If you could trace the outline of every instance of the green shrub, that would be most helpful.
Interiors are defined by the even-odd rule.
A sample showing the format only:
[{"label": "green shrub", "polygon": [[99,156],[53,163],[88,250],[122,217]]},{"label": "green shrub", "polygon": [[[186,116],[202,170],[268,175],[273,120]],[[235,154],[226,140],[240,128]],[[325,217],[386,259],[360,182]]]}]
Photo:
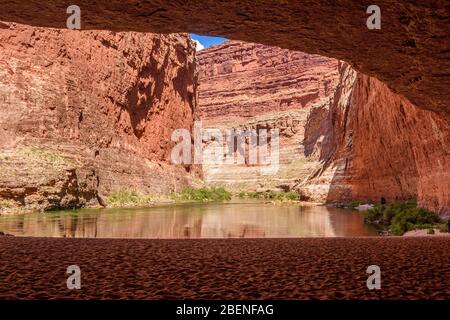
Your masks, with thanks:
[{"label": "green shrub", "polygon": [[228,191],[221,187],[213,187],[211,188],[205,187],[197,189],[193,188],[186,188],[180,193],[172,195],[175,199],[180,200],[203,201],[222,201],[231,200],[231,196],[232,194]]},{"label": "green shrub", "polygon": [[246,198],[247,193],[243,191],[242,191],[237,194],[238,198]]},{"label": "green shrub", "polygon": [[265,191],[259,191],[257,192],[242,192],[238,193],[238,198],[257,199],[273,200],[282,201],[298,201],[300,197],[300,194],[292,191],[287,192]]},{"label": "green shrub", "polygon": [[299,193],[290,191],[291,192],[285,192],[284,195],[286,199],[291,200],[298,200],[300,199],[300,195]]},{"label": "green shrub", "polygon": [[390,232],[395,235],[402,235],[406,232],[415,229],[433,228],[441,221],[438,215],[432,212],[422,208],[417,208],[416,202],[410,201],[406,202],[403,202],[387,204],[381,204],[375,205],[373,209],[368,210],[364,213],[365,217],[365,222],[368,223],[381,225],[389,229]]},{"label": "green shrub", "polygon": [[442,233],[446,233],[448,232],[448,228],[447,223],[442,223],[437,226],[438,230]]},{"label": "green shrub", "polygon": [[191,188],[185,188],[182,192],[163,195],[147,195],[139,194],[135,192],[126,190],[119,190],[111,192],[106,198],[107,204],[114,206],[143,206],[150,205],[162,200],[167,201],[223,201],[231,199],[231,193],[223,188],[208,188],[204,187],[199,189]]},{"label": "green shrub", "polygon": [[111,205],[144,205],[152,203],[153,199],[152,195],[144,195],[138,194],[132,191],[124,190],[117,190],[110,193],[106,198],[107,203]]},{"label": "green shrub", "polygon": [[0,209],[3,208],[12,208],[16,206],[18,205],[15,202],[15,201],[8,199],[0,199]]},{"label": "green shrub", "polygon": [[409,209],[405,211],[399,213],[393,217],[391,222],[391,226],[395,228],[395,234],[400,235],[410,230],[427,227],[430,225],[432,226],[440,222],[439,217],[434,213],[424,209],[420,208],[416,208],[414,209]]}]

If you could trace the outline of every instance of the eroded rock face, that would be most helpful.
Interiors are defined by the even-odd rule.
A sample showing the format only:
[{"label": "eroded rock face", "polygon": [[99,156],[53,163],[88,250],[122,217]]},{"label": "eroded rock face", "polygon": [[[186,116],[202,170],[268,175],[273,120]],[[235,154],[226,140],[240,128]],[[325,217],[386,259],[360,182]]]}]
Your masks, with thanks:
[{"label": "eroded rock face", "polygon": [[374,78],[359,74],[347,65],[343,63],[340,68],[341,76],[327,119],[327,130],[320,158],[324,163],[300,189],[313,198],[329,202],[351,201],[356,199],[378,201],[383,197],[389,201],[412,199],[417,199],[419,205],[437,212],[444,216],[450,216],[450,124],[445,118],[433,112],[419,109],[402,96],[394,93],[384,84]]},{"label": "eroded rock face", "polygon": [[160,35],[156,34],[120,33],[105,31],[74,31],[37,28],[7,23],[8,28],[0,29],[0,91],[1,95],[0,122],[0,198],[16,204],[45,209],[79,206],[98,202],[97,194],[104,195],[113,190],[133,190],[143,193],[161,193],[179,189],[187,183],[191,175],[190,168],[169,165],[170,151],[173,145],[170,138],[174,128],[192,128],[195,105],[195,68],[193,44],[186,34]]},{"label": "eroded rock face", "polygon": [[200,51],[197,58],[199,67],[199,116],[203,119],[225,120],[230,121],[234,118],[246,118],[273,112],[280,112],[290,110],[306,108],[320,101],[325,100],[334,93],[334,89],[338,79],[337,60],[331,59],[325,57],[287,50],[258,44],[239,41],[230,41]]},{"label": "eroded rock face", "polygon": [[[247,190],[271,189],[281,186],[288,189],[297,180],[306,179],[318,164],[318,154],[316,149],[320,148],[320,141],[315,137],[320,134],[327,113],[330,98],[333,94],[338,81],[338,61],[334,59],[257,44],[238,41],[231,41],[199,51],[197,58],[199,69],[199,98],[198,113],[204,127],[219,128],[223,133],[227,129],[249,130],[278,129],[280,134],[279,170],[274,174],[266,174],[263,166],[250,164],[248,160],[249,151],[245,150],[246,164],[203,165],[204,178],[207,183],[223,185],[233,189]],[[306,121],[310,118],[315,120]]]},{"label": "eroded rock face", "polygon": [[[0,188],[1,206],[20,205],[46,209],[77,206],[96,202],[100,194],[125,187],[146,192],[167,192],[186,185],[193,169],[169,166],[167,159],[171,145],[170,134],[174,128],[191,128],[195,106],[195,80],[194,49],[186,35],[163,35],[93,31],[73,31],[33,28],[3,22],[0,26],[0,87],[1,91],[0,128]],[[261,24],[272,4],[259,7],[246,18],[238,17],[227,18],[222,12],[242,12],[242,2],[211,2],[209,8],[221,16],[207,15],[208,21],[198,19],[190,11],[183,10],[184,21],[180,15],[168,17],[163,13],[181,7],[177,1],[165,2],[171,8],[153,11],[154,19],[135,15],[146,9],[132,6],[124,13],[126,2],[110,1],[101,7],[95,1],[81,3],[92,10],[85,23],[88,28],[105,27],[116,30],[156,30],[160,31],[191,30],[274,44],[340,58],[354,63],[357,69],[378,77],[388,85],[342,66],[341,81],[330,105],[311,105],[310,113],[295,115],[290,111],[304,110],[308,103],[300,99],[301,109],[295,109],[296,103],[284,104],[277,98],[276,116],[261,115],[257,109],[272,110],[263,94],[258,97],[259,108],[240,107],[231,111],[245,114],[243,126],[283,127],[287,137],[303,131],[303,151],[306,156],[313,156],[316,162],[308,179],[298,187],[325,201],[366,200],[418,198],[420,205],[449,215],[449,171],[448,74],[442,72],[448,65],[448,57],[442,47],[448,37],[448,27],[441,28],[445,15],[440,2],[434,6],[409,2],[386,13],[387,26],[379,33],[355,32],[362,26],[352,10],[364,11],[363,5],[353,5],[335,20],[326,18],[335,14],[336,7],[331,11],[318,10],[320,17],[314,25],[298,24],[298,30],[292,27],[290,14],[299,14],[294,10],[282,9],[288,16],[270,10],[275,19]],[[27,3],[48,9],[48,15],[37,9],[26,15],[20,10],[12,10],[19,2],[10,1],[0,15],[30,23],[64,27],[66,17],[61,14],[66,4],[55,5],[34,1]],[[214,70],[213,76],[244,70],[245,66],[239,63]],[[314,16],[312,9],[302,3],[302,14],[295,16],[304,22]],[[219,111],[215,117],[226,111],[220,103],[208,103]],[[204,7],[205,1],[188,4],[189,9]],[[350,23],[341,28],[329,28],[340,21]],[[234,93],[232,98],[242,105],[244,98]],[[107,13],[115,12],[112,19],[102,20]],[[271,37],[267,37],[267,30],[275,30]],[[56,8],[60,18],[53,20]],[[300,5],[290,1],[287,7]],[[283,91],[291,101],[290,91]],[[248,65],[255,63],[249,55]],[[367,43],[355,48],[354,43]],[[245,25],[235,24],[245,19]]]},{"label": "eroded rock face", "polygon": [[[192,32],[220,36],[232,39],[259,43],[331,57],[348,62],[358,71],[381,80],[397,93],[403,95],[418,107],[443,113],[449,120],[450,80],[448,72],[450,65],[448,54],[450,37],[448,1],[444,0],[427,1],[409,0],[377,0],[376,3],[364,1],[344,0],[333,2],[310,0],[295,1],[267,0],[231,0],[225,1],[209,0],[171,1],[149,0],[145,1],[125,0],[77,0],[76,4],[81,8],[82,20],[82,29],[107,29],[117,31],[168,32]],[[11,0],[1,4],[0,20],[47,27],[66,28],[66,8],[74,3],[66,0],[54,0],[50,2]],[[366,25],[368,7],[374,4],[381,8],[381,30],[369,30]]]},{"label": "eroded rock face", "polygon": [[203,166],[206,182],[247,189],[269,188],[298,181],[295,187],[309,200],[324,202],[349,202],[355,200],[379,202],[382,197],[389,201],[417,199],[419,206],[433,210],[444,216],[450,215],[450,122],[441,114],[419,108],[400,95],[395,93],[379,80],[359,73],[345,63],[339,63],[335,60],[266,46],[232,41],[199,52],[199,113],[206,126],[222,128],[280,128],[280,172],[274,176],[262,176],[258,167],[247,165]]}]

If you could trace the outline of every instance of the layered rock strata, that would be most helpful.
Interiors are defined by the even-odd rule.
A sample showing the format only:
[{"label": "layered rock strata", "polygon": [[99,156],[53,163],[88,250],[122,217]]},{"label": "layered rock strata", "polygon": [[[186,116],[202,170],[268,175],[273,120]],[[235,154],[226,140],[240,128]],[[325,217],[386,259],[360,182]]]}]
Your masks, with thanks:
[{"label": "layered rock strata", "polygon": [[[245,165],[203,166],[205,179],[210,183],[230,186],[246,190],[291,185],[295,180],[295,188],[306,198],[319,202],[379,201],[382,197],[389,201],[417,199],[419,206],[427,208],[446,216],[450,214],[450,123],[444,115],[417,107],[406,98],[394,92],[379,80],[357,72],[347,64],[326,58],[257,45],[231,41],[199,52],[200,75],[199,98],[199,114],[208,127],[250,129],[280,129],[280,169],[276,176],[263,176],[257,166]],[[305,102],[305,97],[313,97]]]},{"label": "layered rock strata", "polygon": [[418,205],[438,212],[443,216],[450,216],[450,123],[439,114],[418,108],[405,98],[392,92],[386,85],[374,78],[358,73],[346,64],[340,64],[340,81],[333,99],[330,105],[327,119],[324,123],[323,147],[320,151],[320,159],[322,163],[306,182],[299,184],[299,189],[313,199],[329,202],[339,202],[356,200],[377,201],[384,197],[387,201],[417,199]]},{"label": "layered rock strata", "polygon": [[6,28],[0,29],[0,200],[3,208],[19,205],[35,209],[48,209],[74,207],[97,203],[100,196],[116,190],[129,190],[144,193],[160,193],[178,190],[187,184],[192,174],[192,167],[171,166],[169,159],[172,143],[170,138],[174,128],[192,128],[195,105],[195,49],[187,34],[158,35],[129,32],[121,33],[106,31],[76,31],[38,28],[14,24],[5,24]]},{"label": "layered rock strata", "polygon": [[[233,164],[203,164],[204,179],[208,184],[221,185],[240,190],[272,189],[278,187],[289,188],[296,180],[306,178],[317,164],[317,157],[312,156],[314,147],[308,142],[304,144],[306,130],[311,131],[315,128],[304,128],[310,113],[323,114],[323,108],[327,107],[338,80],[338,61],[333,59],[257,44],[234,41],[229,42],[200,51],[198,55],[199,73],[199,102],[198,113],[204,127],[217,128],[224,132],[228,129],[245,131],[265,129],[270,134],[270,130],[279,129],[279,169],[273,174],[268,174],[260,162],[256,165],[247,162],[239,164],[236,159]],[[221,147],[215,144],[216,152],[221,153]],[[248,139],[245,155],[248,159]],[[210,142],[204,141],[208,147]]]}]

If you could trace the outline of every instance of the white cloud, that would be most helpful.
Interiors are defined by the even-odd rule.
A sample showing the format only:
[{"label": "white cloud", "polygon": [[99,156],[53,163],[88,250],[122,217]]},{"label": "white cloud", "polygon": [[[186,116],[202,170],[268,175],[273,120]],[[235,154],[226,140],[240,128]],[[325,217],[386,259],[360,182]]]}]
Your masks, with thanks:
[{"label": "white cloud", "polygon": [[196,44],[196,51],[199,51],[205,49],[204,45],[199,41],[194,39],[193,40]]}]

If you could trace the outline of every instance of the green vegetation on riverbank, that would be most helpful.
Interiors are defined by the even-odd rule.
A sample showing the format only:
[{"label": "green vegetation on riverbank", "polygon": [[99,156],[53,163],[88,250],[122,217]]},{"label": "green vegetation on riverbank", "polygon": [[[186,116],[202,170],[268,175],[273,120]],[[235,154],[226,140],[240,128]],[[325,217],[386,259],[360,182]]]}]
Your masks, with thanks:
[{"label": "green vegetation on riverbank", "polygon": [[422,208],[418,208],[416,203],[412,201],[408,201],[406,202],[401,202],[385,204],[377,204],[371,209],[367,210],[364,214],[366,223],[378,225],[385,230],[394,235],[403,235],[405,232],[417,229],[429,229],[431,234],[435,228],[445,232],[446,226],[437,214]]},{"label": "green vegetation on riverbank", "polygon": [[223,188],[213,188],[204,187],[200,188],[186,188],[181,191],[162,195],[140,194],[132,191],[124,190],[119,190],[111,192],[106,198],[107,205],[115,207],[128,206],[146,206],[159,203],[172,202],[208,201],[224,201],[231,200],[232,194]]},{"label": "green vegetation on riverbank", "polygon": [[367,202],[359,200],[354,200],[354,201],[347,203],[340,203],[336,204],[336,207],[339,208],[351,209],[355,209],[359,206],[362,205],[367,204]]},{"label": "green vegetation on riverbank", "polygon": [[237,194],[238,197],[242,199],[262,199],[266,200],[283,201],[297,201],[300,199],[300,195],[298,193],[290,191],[291,192],[283,192],[267,191],[264,191],[260,192],[241,192]]},{"label": "green vegetation on riverbank", "polygon": [[118,207],[125,206],[146,206],[158,203],[168,202],[215,201],[228,201],[235,197],[242,199],[255,199],[279,201],[299,201],[299,194],[295,192],[277,192],[273,191],[255,192],[241,192],[234,194],[222,187],[206,187],[196,188],[188,187],[179,192],[162,195],[145,195],[126,190],[119,190],[111,192],[106,198],[106,202],[108,206]]},{"label": "green vegetation on riverbank", "polygon": [[192,188],[185,188],[182,192],[178,193],[174,193],[171,195],[174,200],[191,201],[227,201],[232,199],[232,193],[228,191],[221,187],[203,187],[198,189]]},{"label": "green vegetation on riverbank", "polygon": [[107,194],[106,201],[108,205],[113,206],[144,206],[153,204],[157,199],[157,197],[152,195],[145,195],[139,194],[135,192],[126,190],[117,190]]}]

